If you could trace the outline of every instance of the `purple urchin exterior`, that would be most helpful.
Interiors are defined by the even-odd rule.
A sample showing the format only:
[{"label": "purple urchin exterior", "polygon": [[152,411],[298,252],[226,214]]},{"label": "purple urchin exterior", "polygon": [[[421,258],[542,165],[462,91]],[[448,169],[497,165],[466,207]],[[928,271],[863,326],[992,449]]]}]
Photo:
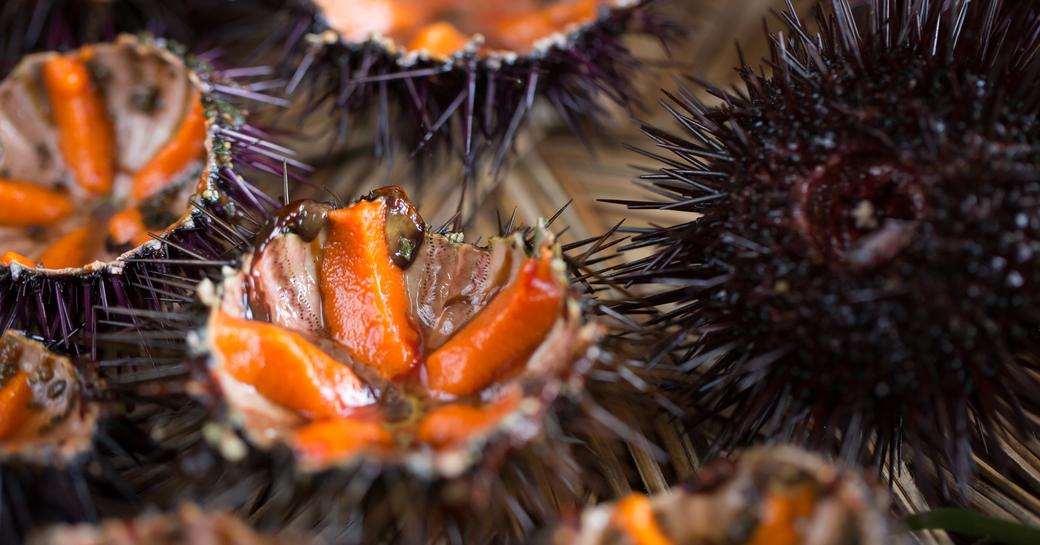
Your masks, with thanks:
[{"label": "purple urchin exterior", "polygon": [[706,415],[725,418],[717,443],[726,448],[762,437],[795,440],[892,467],[903,453],[917,478],[947,469],[963,483],[973,474],[973,458],[1002,431],[1035,432],[1025,416],[1040,400],[1035,372],[1040,325],[1040,113],[1040,10],[1035,3],[871,1],[853,9],[849,1],[835,0],[816,12],[817,34],[791,10],[781,13],[786,28],[772,37],[769,77],[745,64],[738,70],[747,90],[709,89],[723,104],[709,107],[685,88],[666,106],[682,128],[676,133],[652,127],[644,129],[663,152],[646,154],[665,165],[642,179],[660,198],[645,202],[623,201],[631,207],[678,210],[701,216],[688,222],[638,231],[630,246],[653,249],[651,256],[612,270],[613,282],[654,286],[648,296],[619,303],[618,310],[656,313],[652,323],[663,350],[673,355],[690,382],[678,389],[697,422]]},{"label": "purple urchin exterior", "polygon": [[482,158],[490,156],[492,171],[499,171],[526,119],[537,101],[546,101],[584,141],[586,130],[604,115],[603,97],[626,108],[637,102],[632,79],[642,66],[623,41],[624,34],[652,35],[665,43],[674,39],[677,29],[650,10],[653,0],[627,1],[602,10],[597,19],[569,33],[566,37],[529,54],[506,57],[484,57],[473,51],[460,52],[447,59],[431,58],[388,46],[387,40],[347,41],[331,29],[317,7],[308,0],[256,0],[236,6],[244,18],[227,23],[229,37],[239,37],[243,26],[269,31],[260,42],[283,59],[281,64],[288,79],[287,93],[305,96],[307,119],[327,115],[336,121],[337,142],[342,142],[349,132],[374,120],[375,154],[390,159],[399,145],[407,155],[431,158],[437,145],[462,159],[468,178],[473,176]]},{"label": "purple urchin exterior", "polygon": [[96,337],[102,329],[121,322],[113,313],[127,309],[162,310],[193,298],[195,281],[218,275],[221,266],[232,263],[239,249],[249,244],[253,232],[279,204],[253,185],[267,178],[297,177],[296,171],[305,166],[292,159],[293,151],[273,143],[265,132],[249,125],[243,105],[261,102],[266,96],[248,91],[245,85],[228,78],[235,70],[218,71],[197,58],[185,57],[181,46],[164,40],[123,35],[114,43],[153,49],[183,60],[200,87],[207,120],[206,160],[194,193],[179,217],[149,243],[135,247],[110,262],[71,269],[30,268],[15,264],[0,267],[0,332],[10,329],[22,331],[68,353],[97,355]]}]

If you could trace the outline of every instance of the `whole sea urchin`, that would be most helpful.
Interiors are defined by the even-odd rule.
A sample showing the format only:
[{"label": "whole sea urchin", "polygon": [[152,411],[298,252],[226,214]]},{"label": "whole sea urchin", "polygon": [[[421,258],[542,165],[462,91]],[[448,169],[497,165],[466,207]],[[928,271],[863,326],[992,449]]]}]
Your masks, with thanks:
[{"label": "whole sea urchin", "polygon": [[719,445],[730,446],[764,435],[838,449],[849,458],[872,456],[879,463],[893,466],[903,452],[919,479],[948,468],[962,483],[973,473],[972,454],[994,453],[1001,431],[1012,429],[1033,436],[1029,419],[1040,399],[1036,374],[1040,319],[1040,9],[1035,2],[925,2],[879,0],[858,4],[836,0],[816,12],[817,34],[790,9],[781,14],[786,31],[773,35],[768,76],[745,64],[739,70],[747,91],[710,90],[724,102],[710,108],[684,88],[668,107],[683,130],[677,134],[649,126],[644,130],[664,152],[646,154],[665,164],[643,178],[660,199],[625,203],[632,207],[680,210],[702,216],[685,223],[639,231],[631,246],[653,248],[654,255],[613,270],[613,281],[656,286],[645,298],[619,303],[622,310],[655,310],[654,327],[672,326],[661,348],[675,355],[689,382],[679,386],[692,413],[722,417]]}]

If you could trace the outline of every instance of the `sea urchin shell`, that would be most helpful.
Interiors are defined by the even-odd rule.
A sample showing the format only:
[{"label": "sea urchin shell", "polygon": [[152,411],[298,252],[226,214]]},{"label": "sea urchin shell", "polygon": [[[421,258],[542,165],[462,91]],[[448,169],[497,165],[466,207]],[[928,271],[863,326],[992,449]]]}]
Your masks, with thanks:
[{"label": "sea urchin shell", "polygon": [[[462,243],[461,235],[432,233],[399,188],[385,188],[343,209],[307,200],[290,203],[267,225],[254,248],[220,285],[204,282],[198,291],[207,305],[167,316],[162,339],[185,336],[199,366],[190,375],[187,390],[213,410],[197,446],[183,454],[173,496],[204,497],[206,505],[248,510],[259,527],[310,529],[336,541],[422,542],[435,536],[462,535],[468,544],[520,539],[562,505],[578,506],[590,490],[606,491],[585,448],[574,448],[566,441],[602,428],[582,411],[585,378],[597,356],[602,327],[586,319],[579,299],[568,289],[560,250],[544,227],[491,238],[485,247]],[[142,377],[158,369],[166,386],[176,382],[160,363],[141,366]],[[199,323],[184,333],[170,330],[178,323]],[[147,338],[150,325],[138,330]],[[169,369],[185,373],[179,363]]]},{"label": "sea urchin shell", "polygon": [[93,511],[93,501],[81,497],[86,483],[81,465],[92,450],[99,414],[98,404],[87,401],[84,395],[85,386],[77,370],[68,359],[52,353],[40,344],[12,331],[6,331],[0,338],[0,495],[0,535],[6,543],[18,543],[24,533],[36,523],[75,520],[90,516]]},{"label": "sea urchin shell", "polygon": [[879,545],[903,543],[888,516],[888,502],[885,492],[855,472],[841,469],[808,452],[792,447],[756,448],[739,454],[732,460],[715,460],[704,466],[689,484],[652,497],[633,494],[613,504],[588,509],[575,524],[564,524],[555,532],[552,542],[559,545],[598,545],[622,541],[642,545],[669,545],[673,544],[726,545],[804,544],[823,545]]},{"label": "sea urchin shell", "polygon": [[0,329],[12,327],[70,346],[72,336],[96,331],[95,307],[117,306],[155,308],[164,296],[156,292],[151,278],[167,275],[194,277],[198,271],[177,269],[177,258],[221,257],[227,245],[214,242],[206,227],[218,216],[233,224],[243,215],[256,215],[274,203],[244,182],[239,172],[250,165],[269,172],[282,171],[285,150],[250,132],[240,112],[220,97],[220,93],[234,94],[236,88],[206,66],[176,55],[165,42],[122,35],[116,42],[86,46],[68,53],[40,53],[27,56],[0,86],[0,204],[7,210],[0,222]]},{"label": "sea urchin shell", "polygon": [[214,514],[204,512],[197,505],[182,505],[175,513],[146,515],[130,519],[107,519],[96,525],[56,526],[34,535],[29,541],[30,545],[198,545],[206,544],[223,545],[282,545],[295,544],[304,545],[312,542],[306,539],[266,536],[256,533],[240,520],[230,515],[220,513]]},{"label": "sea urchin shell", "polygon": [[289,92],[304,91],[311,100],[310,111],[321,112],[331,107],[340,140],[375,113],[377,120],[377,153],[388,155],[399,142],[413,155],[433,139],[451,143],[471,175],[479,157],[490,151],[497,171],[537,98],[546,100],[576,132],[602,111],[602,96],[627,107],[634,101],[631,78],[639,63],[620,39],[625,32],[640,32],[670,40],[671,29],[649,13],[646,1],[604,0],[513,1],[505,4],[463,0],[370,0],[347,2],[292,0],[285,2],[255,1],[270,11],[281,10],[283,17],[267,15],[267,24],[277,21],[279,39],[266,42],[288,54]]}]

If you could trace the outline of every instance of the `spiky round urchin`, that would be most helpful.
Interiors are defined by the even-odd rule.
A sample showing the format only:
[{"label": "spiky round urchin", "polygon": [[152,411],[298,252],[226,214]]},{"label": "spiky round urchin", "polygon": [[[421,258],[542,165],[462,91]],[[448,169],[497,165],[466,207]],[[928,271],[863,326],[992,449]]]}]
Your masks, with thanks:
[{"label": "spiky round urchin", "polygon": [[0,220],[0,250],[4,251],[0,271],[0,329],[15,328],[74,349],[74,337],[95,332],[99,318],[95,311],[110,306],[160,309],[175,292],[185,291],[183,278],[200,278],[198,259],[220,260],[247,237],[215,231],[211,225],[221,221],[233,231],[259,224],[276,203],[248,182],[273,173],[280,178],[288,165],[298,166],[287,149],[267,141],[265,134],[247,124],[241,100],[262,102],[266,97],[228,79],[229,72],[218,72],[199,60],[183,56],[180,48],[165,41],[124,35],[113,42],[90,45],[68,53],[37,53],[25,57],[0,85],[0,147],[0,200],[12,211]]},{"label": "spiky round urchin", "polygon": [[190,26],[185,23],[185,12],[180,2],[155,2],[151,0],[8,0],[0,9],[0,76],[6,75],[18,62],[23,55],[34,52],[75,49],[85,44],[112,40],[121,32],[135,33],[148,32],[170,38],[185,40],[191,35]]},{"label": "spiky round urchin", "polygon": [[[434,153],[426,145],[435,143],[463,160],[471,177],[481,157],[490,157],[497,172],[537,102],[553,106],[560,118],[581,136],[604,113],[603,98],[628,107],[636,100],[632,79],[642,66],[621,38],[628,33],[654,36],[664,41],[674,37],[674,28],[651,13],[648,0],[565,0],[547,3],[517,2],[508,7],[464,1],[419,2],[376,0],[346,4],[319,0],[255,0],[234,3],[228,13],[242,14],[226,24],[228,37],[257,36],[246,43],[260,43],[284,59],[288,94],[303,97],[311,127],[332,121],[333,142],[342,142],[351,132],[371,127],[377,154],[391,159],[398,149],[406,156],[426,157]],[[470,25],[452,27],[485,11],[496,24],[507,25],[507,14],[517,15],[510,31]],[[524,42],[520,46],[495,39],[500,35]]]},{"label": "spiky round urchin", "polygon": [[[616,365],[595,346],[602,328],[586,319],[584,304],[566,289],[560,250],[545,228],[512,230],[480,247],[426,227],[401,191],[387,188],[344,208],[307,201],[291,203],[262,231],[253,250],[217,284],[202,283],[200,304],[158,317],[139,312],[120,339],[153,357],[129,365],[114,361],[115,381],[157,399],[187,391],[198,403],[176,404],[164,424],[152,427],[155,436],[180,437],[182,456],[164,488],[149,495],[162,505],[187,495],[206,505],[238,510],[260,527],[314,530],[332,542],[423,543],[456,539],[466,543],[519,542],[563,506],[578,510],[587,496],[609,497],[627,489],[631,469],[617,463],[625,436],[636,450],[652,448],[600,404],[622,404]],[[434,361],[480,346],[477,356],[463,358],[459,373],[447,373]],[[374,332],[364,341],[343,332],[359,326]],[[409,353],[407,370],[392,363],[401,352]],[[472,340],[486,331],[496,331],[491,343]],[[366,342],[386,343],[376,352],[364,348]]]},{"label": "spiky round urchin", "polygon": [[964,481],[972,474],[972,455],[993,454],[992,442],[1001,431],[1016,430],[1024,440],[1036,431],[1029,418],[1040,400],[1035,372],[1040,324],[1040,85],[1040,8],[1029,2],[945,2],[875,1],[858,4],[836,0],[816,12],[816,31],[790,11],[782,12],[785,30],[772,36],[771,58],[762,73],[745,64],[739,68],[746,90],[708,89],[723,102],[709,107],[685,88],[666,106],[681,126],[678,133],[647,126],[646,131],[662,151],[648,154],[664,165],[642,179],[660,198],[628,206],[689,212],[689,222],[640,230],[631,246],[651,249],[652,255],[612,271],[614,282],[652,285],[651,295],[620,304],[621,309],[656,312],[652,327],[689,379],[679,388],[691,412],[725,418],[718,444],[728,446],[762,437],[791,439],[838,449],[847,457],[869,456],[890,467],[905,452],[917,478],[940,466]]}]

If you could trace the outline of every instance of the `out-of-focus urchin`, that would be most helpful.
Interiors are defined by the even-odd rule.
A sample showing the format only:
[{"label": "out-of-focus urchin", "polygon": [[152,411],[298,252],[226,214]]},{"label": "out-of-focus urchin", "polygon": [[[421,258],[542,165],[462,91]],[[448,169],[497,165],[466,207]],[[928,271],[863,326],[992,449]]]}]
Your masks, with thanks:
[{"label": "out-of-focus urchin", "polygon": [[[16,328],[75,352],[108,319],[109,306],[157,310],[166,307],[175,293],[193,293],[194,281],[214,272],[247,241],[277,203],[250,183],[266,176],[281,178],[302,165],[291,157],[292,151],[269,141],[267,134],[248,124],[243,105],[277,100],[252,89],[247,82],[265,75],[264,69],[216,70],[200,59],[183,54],[183,48],[166,40],[122,35],[112,42],[93,44],[65,53],[49,52],[27,55],[0,85],[0,182],[4,204],[11,210],[0,223],[0,330]],[[57,75],[44,84],[46,67],[56,74],[73,74],[82,85],[63,94]],[[67,104],[67,111],[58,116],[51,104]]]},{"label": "out-of-focus urchin", "polygon": [[652,330],[660,331],[661,353],[673,355],[686,378],[677,387],[695,421],[706,416],[724,418],[717,444],[725,448],[761,437],[799,441],[892,467],[904,455],[917,479],[948,470],[963,484],[973,473],[973,455],[993,456],[996,437],[1006,431],[1033,436],[1030,417],[1039,401],[1036,374],[1040,292],[1040,7],[1030,2],[922,2],[878,0],[856,4],[835,0],[817,9],[814,26],[801,21],[791,5],[780,15],[785,28],[771,36],[771,56],[761,71],[744,62],[739,70],[745,89],[728,91],[706,86],[722,104],[711,107],[684,87],[664,105],[680,125],[677,132],[645,127],[660,151],[644,153],[662,164],[641,179],[657,197],[644,202],[622,201],[632,208],[688,211],[688,222],[639,230],[629,247],[651,249],[653,255],[612,270],[613,282],[652,286],[648,295],[619,303],[618,310],[653,313]]},{"label": "out-of-focus urchin", "polygon": [[445,146],[462,159],[471,176],[480,158],[491,156],[493,170],[498,171],[537,102],[544,101],[580,136],[604,113],[604,99],[626,107],[636,102],[633,78],[643,65],[623,39],[628,34],[650,35],[666,42],[675,37],[675,28],[651,11],[648,0],[568,0],[546,3],[526,2],[488,7],[476,2],[419,2],[375,0],[348,5],[319,0],[256,0],[229,7],[229,13],[240,13],[242,17],[226,17],[229,38],[264,34],[263,44],[283,59],[289,94],[304,97],[308,120],[333,120],[337,142],[359,128],[374,127],[376,154],[390,159],[399,146],[405,154],[421,157],[434,153],[428,146]]}]

